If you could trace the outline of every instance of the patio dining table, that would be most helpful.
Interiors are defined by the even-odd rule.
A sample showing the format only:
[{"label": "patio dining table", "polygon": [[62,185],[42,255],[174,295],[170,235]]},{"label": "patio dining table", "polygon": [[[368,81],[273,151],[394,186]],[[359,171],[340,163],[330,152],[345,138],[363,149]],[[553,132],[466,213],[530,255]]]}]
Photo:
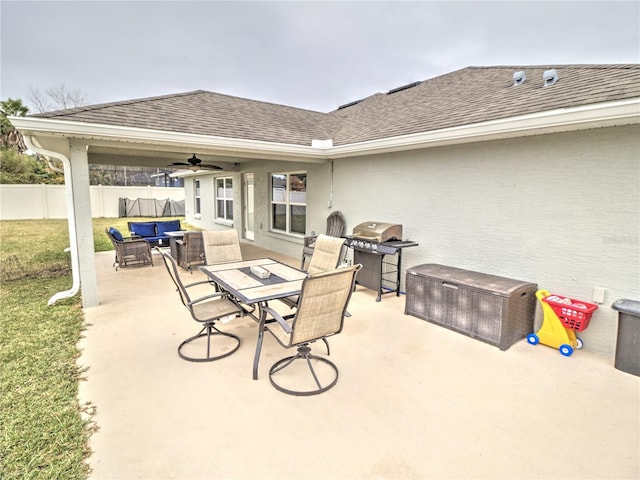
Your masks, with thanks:
[{"label": "patio dining table", "polygon": [[267,320],[267,313],[264,308],[270,300],[275,300],[300,294],[303,279],[307,276],[306,272],[269,258],[219,264],[209,265],[199,267],[206,275],[222,289],[247,305],[258,306],[258,317],[250,311],[246,313],[259,323],[259,330],[253,366],[253,379],[257,380],[257,372],[264,327]]}]

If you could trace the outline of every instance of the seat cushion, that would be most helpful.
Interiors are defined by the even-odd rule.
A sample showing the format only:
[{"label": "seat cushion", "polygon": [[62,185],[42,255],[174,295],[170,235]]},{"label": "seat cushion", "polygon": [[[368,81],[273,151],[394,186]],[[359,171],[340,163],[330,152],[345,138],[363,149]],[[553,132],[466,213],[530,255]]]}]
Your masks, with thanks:
[{"label": "seat cushion", "polygon": [[241,309],[234,303],[226,299],[216,299],[214,300],[205,301],[193,304],[193,313],[196,319],[200,321],[204,321],[208,319],[214,319],[241,313]]},{"label": "seat cushion", "polygon": [[131,231],[132,233],[142,237],[152,237],[156,236],[156,226],[155,222],[132,222],[130,225]]},{"label": "seat cushion", "polygon": [[119,241],[123,241],[123,237],[120,231],[117,229],[113,227],[110,227],[109,229],[109,233],[112,235],[115,240]]},{"label": "seat cushion", "polygon": [[160,221],[156,222],[157,230],[156,236],[161,236],[165,234],[165,232],[175,231],[179,231],[181,229],[180,224],[180,220],[172,220],[170,221]]},{"label": "seat cushion", "polygon": [[141,240],[145,240],[147,242],[152,246],[158,245],[159,244],[164,245],[168,245],[170,237],[168,236],[154,236],[150,237],[142,237]]}]

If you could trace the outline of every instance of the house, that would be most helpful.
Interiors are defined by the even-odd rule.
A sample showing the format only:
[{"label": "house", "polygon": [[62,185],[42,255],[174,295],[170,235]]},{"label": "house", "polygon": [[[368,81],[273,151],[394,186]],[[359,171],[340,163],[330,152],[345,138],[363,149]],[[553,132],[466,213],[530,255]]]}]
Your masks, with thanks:
[{"label": "house", "polygon": [[201,91],[82,107],[11,119],[32,149],[64,161],[74,220],[69,224],[77,246],[77,263],[85,308],[98,304],[90,213],[88,207],[87,163],[165,167],[196,156],[202,163],[185,176],[186,221],[207,229],[233,228],[256,245],[293,256],[300,256],[303,234],[323,231],[327,214],[339,209],[347,219],[347,231],[362,222],[372,220],[403,224],[405,237],[420,244],[404,252],[403,266],[437,263],[534,282],[546,290],[591,301],[594,288],[604,289],[604,300],[582,337],[586,348],[609,356],[614,353],[617,315],[609,305],[618,298],[640,298],[640,64],[626,65],[585,65],[470,67],[361,99],[324,113]]}]

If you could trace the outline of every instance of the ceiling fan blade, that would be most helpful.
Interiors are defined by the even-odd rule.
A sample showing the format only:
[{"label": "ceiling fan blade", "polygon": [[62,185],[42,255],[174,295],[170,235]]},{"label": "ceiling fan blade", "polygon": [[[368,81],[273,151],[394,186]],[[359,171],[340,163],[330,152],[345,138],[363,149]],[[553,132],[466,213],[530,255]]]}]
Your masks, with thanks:
[{"label": "ceiling fan blade", "polygon": [[168,166],[175,167],[179,167],[184,169],[188,169],[193,171],[204,170],[208,169],[211,170],[223,170],[223,168],[219,166],[211,164],[203,164],[201,159],[197,158],[194,153],[189,159],[188,157],[187,162],[173,162]]}]

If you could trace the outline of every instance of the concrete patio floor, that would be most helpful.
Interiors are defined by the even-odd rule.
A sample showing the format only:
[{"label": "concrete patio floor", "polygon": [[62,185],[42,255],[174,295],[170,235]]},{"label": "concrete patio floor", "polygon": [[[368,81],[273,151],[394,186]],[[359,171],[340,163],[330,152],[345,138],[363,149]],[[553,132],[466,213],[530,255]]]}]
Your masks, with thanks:
[{"label": "concrete patio floor", "polygon": [[[183,339],[198,332],[198,327],[181,304],[157,253],[154,267],[112,269],[113,252],[96,253],[100,306],[84,310],[88,326],[81,344],[80,365],[88,367],[87,380],[80,384],[80,403],[92,402],[98,431],[90,438],[92,479],[624,479],[640,479],[640,378],[614,369],[613,360],[581,350],[566,358],[550,347],[528,345],[524,339],[505,351],[411,316],[404,316],[404,297],[386,296],[377,304],[374,292],[358,287],[353,295],[343,333],[331,338],[331,357],[340,369],[339,383],[329,392],[313,397],[291,397],[272,388],[266,372],[273,362],[291,353],[266,334],[257,382],[250,377],[258,325],[247,316],[219,326],[240,336],[242,345],[234,355],[216,362],[198,364],[179,359],[176,348]],[[243,243],[243,258],[282,257]],[[205,278],[201,273],[185,274],[186,280]],[[298,259],[288,259],[296,267]]]}]

